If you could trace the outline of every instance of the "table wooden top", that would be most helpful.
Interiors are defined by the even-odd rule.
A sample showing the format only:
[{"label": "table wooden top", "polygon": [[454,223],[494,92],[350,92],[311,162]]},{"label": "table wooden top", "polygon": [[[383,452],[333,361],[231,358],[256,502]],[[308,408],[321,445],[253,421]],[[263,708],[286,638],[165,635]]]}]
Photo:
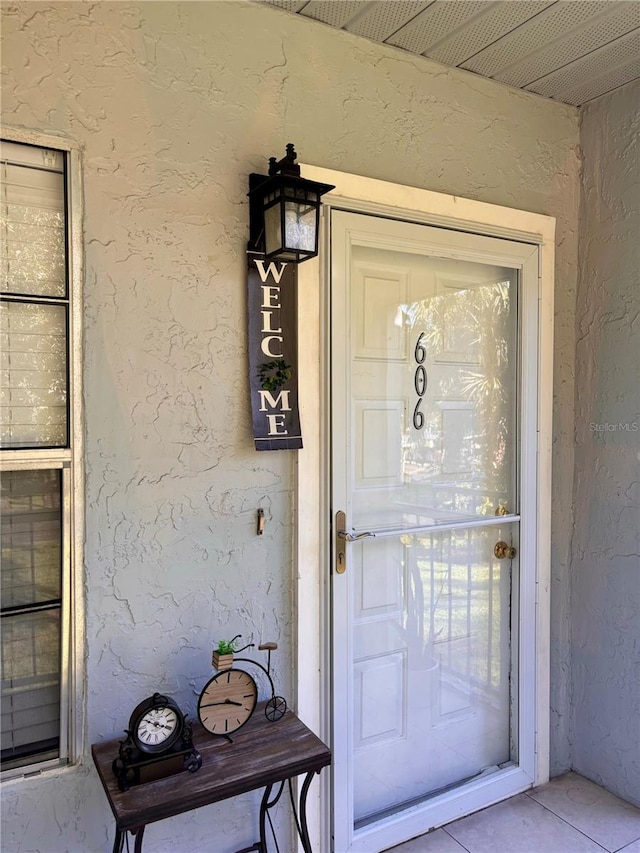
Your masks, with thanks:
[{"label": "table wooden top", "polygon": [[210,734],[197,722],[192,722],[194,746],[202,756],[202,767],[194,773],[183,771],[163,779],[134,786],[124,792],[120,791],[111,765],[118,754],[118,745],[125,736],[91,746],[92,755],[118,827],[122,830],[135,828],[308,772],[317,772],[331,763],[331,753],[328,747],[303,724],[294,713],[288,711],[281,720],[269,723],[264,714],[265,703],[261,702],[248,722],[233,735],[233,744]]}]

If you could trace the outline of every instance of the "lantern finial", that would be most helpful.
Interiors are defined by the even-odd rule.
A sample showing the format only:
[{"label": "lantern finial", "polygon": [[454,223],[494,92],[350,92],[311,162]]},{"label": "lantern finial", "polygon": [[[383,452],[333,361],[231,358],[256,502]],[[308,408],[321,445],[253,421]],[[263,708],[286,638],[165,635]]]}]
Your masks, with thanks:
[{"label": "lantern finial", "polygon": [[279,173],[285,175],[300,176],[300,167],[296,163],[297,154],[293,143],[286,144],[286,153],[284,158],[277,162],[275,157],[269,158],[269,176],[273,176]]}]

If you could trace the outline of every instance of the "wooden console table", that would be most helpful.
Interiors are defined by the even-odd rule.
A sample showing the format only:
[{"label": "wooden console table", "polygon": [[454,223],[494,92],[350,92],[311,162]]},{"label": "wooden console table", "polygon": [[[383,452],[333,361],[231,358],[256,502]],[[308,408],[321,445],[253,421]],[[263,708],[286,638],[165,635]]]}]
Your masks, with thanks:
[{"label": "wooden console table", "polygon": [[[237,853],[267,853],[266,822],[268,811],[279,800],[286,782],[289,787],[297,828],[305,853],[311,853],[306,816],[306,798],[312,778],[331,762],[331,753],[328,747],[317,737],[289,710],[279,722],[268,722],[264,714],[264,703],[259,703],[250,721],[233,735],[233,744],[211,735],[197,722],[192,722],[194,746],[202,756],[202,767],[196,772],[182,771],[166,778],[133,786],[125,792],[120,791],[112,767],[121,738],[92,745],[92,756],[116,822],[116,836],[112,853],[122,853],[127,831],[135,837],[134,853],[140,853],[145,825],[167,818],[256,789],[265,788],[259,815],[260,839],[252,846]],[[305,773],[297,808],[293,794],[292,779]],[[275,795],[271,796],[274,786],[278,786]]]}]

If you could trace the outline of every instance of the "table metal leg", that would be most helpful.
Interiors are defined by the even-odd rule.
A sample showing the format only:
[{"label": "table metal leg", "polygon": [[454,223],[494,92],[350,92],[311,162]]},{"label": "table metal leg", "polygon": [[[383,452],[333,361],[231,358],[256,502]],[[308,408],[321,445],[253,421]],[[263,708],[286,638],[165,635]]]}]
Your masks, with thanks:
[{"label": "table metal leg", "polygon": [[[268,815],[268,811],[278,803],[285,785],[285,780],[280,782],[278,790],[273,799],[269,799],[273,785],[269,785],[263,796],[260,811],[260,837],[261,853],[268,853],[266,833],[266,819]],[[272,823],[271,825],[277,850],[279,850]]]},{"label": "table metal leg", "polygon": [[[307,774],[302,785],[298,805],[293,792],[293,778],[288,779],[289,794],[297,832],[303,846],[304,853],[313,853],[308,831],[306,811],[306,804],[309,787],[317,770]],[[271,793],[274,786],[270,785],[265,789],[262,799],[259,818],[260,840],[250,847],[243,848],[235,853],[251,853],[255,851],[259,853],[268,853],[266,830],[266,822],[269,810],[276,805],[280,798],[285,784],[284,780],[280,783],[276,795],[271,800]],[[274,841],[278,852],[279,848],[274,832]]]},{"label": "table metal leg", "polygon": [[122,853],[123,849],[126,831],[125,832],[121,831],[117,826],[116,829],[116,833],[112,853]]},{"label": "table metal leg", "polygon": [[268,804],[269,798],[273,785],[269,785],[265,789],[261,803],[259,815],[259,828],[260,838],[259,845],[260,853],[267,853],[266,840],[266,817],[269,806]]},{"label": "table metal leg", "polygon": [[307,775],[301,788],[299,810],[301,829],[301,839],[305,853],[312,853],[311,845],[308,832],[306,809],[306,803],[308,791],[315,772],[311,771]]},{"label": "table metal leg", "polygon": [[293,779],[288,779],[291,804],[294,816],[296,828],[305,853],[312,853],[311,843],[309,838],[306,813],[306,803],[308,791],[311,782],[316,771],[311,771],[306,776],[301,789],[299,800],[299,807],[296,806],[295,798],[293,792]]},{"label": "table metal leg", "polygon": [[[259,817],[259,822],[260,840],[253,845],[237,851],[235,853],[252,853],[252,851],[257,851],[257,853],[268,853],[267,839],[266,834],[266,822],[268,815],[268,810],[277,804],[281,796],[285,782],[281,781],[276,795],[270,801],[271,792],[273,788],[273,784],[266,787],[261,802]],[[274,840],[277,850],[280,851],[276,840],[274,832]]]},{"label": "table metal leg", "polygon": [[145,826],[142,826],[137,829],[131,831],[135,838],[134,853],[141,853],[142,849],[142,842]]},{"label": "table metal leg", "polygon": [[[112,853],[123,853],[125,841],[127,836],[127,832],[130,831],[135,840],[134,849],[134,853],[141,853],[142,849],[142,842],[145,826],[144,826],[131,830],[121,830],[117,826],[113,849]],[[129,850],[128,842],[127,844],[127,850]]]}]

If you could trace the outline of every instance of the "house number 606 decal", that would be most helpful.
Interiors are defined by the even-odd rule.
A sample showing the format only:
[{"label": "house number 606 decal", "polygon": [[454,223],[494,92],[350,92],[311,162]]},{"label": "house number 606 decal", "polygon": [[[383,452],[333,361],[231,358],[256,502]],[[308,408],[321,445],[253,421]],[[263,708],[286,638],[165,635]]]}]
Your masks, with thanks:
[{"label": "house number 606 decal", "polygon": [[417,365],[414,377],[414,386],[418,399],[415,406],[413,414],[413,425],[416,430],[420,430],[424,425],[424,415],[420,408],[425,393],[427,388],[427,374],[424,366],[424,362],[426,358],[426,350],[422,343],[425,332],[421,332],[417,340],[414,352],[415,360]]}]

